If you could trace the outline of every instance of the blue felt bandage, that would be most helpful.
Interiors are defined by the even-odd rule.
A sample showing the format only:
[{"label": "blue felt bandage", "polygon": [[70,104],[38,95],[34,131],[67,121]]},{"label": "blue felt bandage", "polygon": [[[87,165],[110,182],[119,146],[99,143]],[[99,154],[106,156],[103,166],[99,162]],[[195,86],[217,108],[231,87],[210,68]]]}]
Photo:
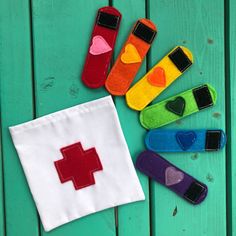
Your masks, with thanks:
[{"label": "blue felt bandage", "polygon": [[212,151],[216,151],[223,148],[226,142],[226,138],[225,133],[221,130],[203,130],[205,129],[197,130],[173,130],[155,129],[148,132],[145,139],[145,143],[148,149],[152,151],[159,152],[197,152]]}]

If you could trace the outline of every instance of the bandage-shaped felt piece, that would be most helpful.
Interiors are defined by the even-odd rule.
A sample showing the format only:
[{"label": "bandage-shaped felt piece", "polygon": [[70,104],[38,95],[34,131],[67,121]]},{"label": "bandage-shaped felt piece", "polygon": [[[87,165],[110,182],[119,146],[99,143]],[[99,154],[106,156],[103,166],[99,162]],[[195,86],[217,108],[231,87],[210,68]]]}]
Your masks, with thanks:
[{"label": "bandage-shaped felt piece", "polygon": [[196,152],[213,151],[217,151],[221,149],[225,146],[226,140],[225,133],[221,130],[208,130],[204,129],[198,130],[173,130],[155,129],[148,132],[145,139],[145,142],[147,149],[157,152]]},{"label": "bandage-shaped felt piece", "polygon": [[207,84],[205,84],[186,91],[174,96],[170,98],[155,104],[147,107],[140,112],[140,121],[143,127],[147,129],[155,129],[180,119],[193,113],[198,112],[198,111],[214,105],[216,101],[216,92],[214,88]]},{"label": "bandage-shaped felt piece", "polygon": [[82,75],[82,80],[87,87],[94,88],[98,88],[104,85],[110,63],[118,32],[121,18],[121,15],[119,11],[113,7],[103,7],[99,9],[97,14],[95,23],[91,38],[90,44],[87,55]]},{"label": "bandage-shaped felt piece", "polygon": [[126,100],[129,107],[135,110],[141,111],[143,109],[151,102],[162,92],[169,86],[180,76],[192,65],[193,61],[193,57],[191,53],[187,48],[180,46],[175,48],[159,62],[140,80],[132,87],[130,89],[126,94]]},{"label": "bandage-shaped felt piece", "polygon": [[136,23],[132,30],[117,59],[109,74],[105,84],[107,90],[113,95],[125,95],[136,75],[140,67],[142,62],[146,55],[155,37],[156,33],[156,28],[154,24],[150,20],[146,19],[139,19]]},{"label": "bandage-shaped felt piece", "polygon": [[169,162],[159,155],[151,151],[143,151],[138,157],[136,163],[136,168],[146,175],[173,191],[180,196],[189,202],[193,204],[198,204],[202,202],[206,198],[208,190],[207,186],[194,178],[188,174],[178,168]]}]

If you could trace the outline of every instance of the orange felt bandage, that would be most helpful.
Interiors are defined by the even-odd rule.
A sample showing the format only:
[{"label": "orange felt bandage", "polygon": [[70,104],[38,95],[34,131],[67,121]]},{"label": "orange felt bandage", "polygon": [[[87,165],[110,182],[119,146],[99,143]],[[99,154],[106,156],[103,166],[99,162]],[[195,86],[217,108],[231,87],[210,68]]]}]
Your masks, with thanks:
[{"label": "orange felt bandage", "polygon": [[105,84],[106,89],[113,95],[117,95],[120,96],[125,95],[136,75],[140,66],[150,47],[152,42],[154,39],[157,31],[156,27],[150,20],[146,19],[141,19],[136,22],[134,27],[120,53],[116,61],[109,74]]}]

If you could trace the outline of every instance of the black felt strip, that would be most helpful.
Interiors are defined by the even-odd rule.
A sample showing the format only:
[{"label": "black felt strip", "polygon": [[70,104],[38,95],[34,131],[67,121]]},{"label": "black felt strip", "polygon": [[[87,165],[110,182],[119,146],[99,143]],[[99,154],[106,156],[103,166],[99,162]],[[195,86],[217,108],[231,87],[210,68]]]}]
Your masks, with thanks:
[{"label": "black felt strip", "polygon": [[157,32],[139,21],[138,21],[134,28],[133,33],[136,36],[141,39],[150,44],[152,43],[155,37]]},{"label": "black felt strip", "polygon": [[184,195],[184,198],[189,201],[193,203],[196,203],[197,201],[198,200],[205,189],[205,188],[200,182],[196,181],[194,181],[187,190]]},{"label": "black felt strip", "polygon": [[206,108],[213,105],[213,101],[208,87],[207,85],[203,85],[203,86],[193,89],[193,94],[194,96],[199,110]]},{"label": "black felt strip", "polygon": [[180,47],[177,47],[174,51],[169,54],[168,56],[175,65],[179,70],[182,74],[190,65],[191,67],[192,63],[185,53],[184,52]]},{"label": "black felt strip", "polygon": [[208,130],[206,134],[205,150],[210,151],[215,151],[220,149],[221,138],[222,134],[221,135],[221,130]]},{"label": "black felt strip", "polygon": [[99,12],[97,18],[97,23],[98,25],[112,29],[117,29],[119,25],[119,21],[120,17],[118,16],[113,15],[108,13],[103,12]]}]

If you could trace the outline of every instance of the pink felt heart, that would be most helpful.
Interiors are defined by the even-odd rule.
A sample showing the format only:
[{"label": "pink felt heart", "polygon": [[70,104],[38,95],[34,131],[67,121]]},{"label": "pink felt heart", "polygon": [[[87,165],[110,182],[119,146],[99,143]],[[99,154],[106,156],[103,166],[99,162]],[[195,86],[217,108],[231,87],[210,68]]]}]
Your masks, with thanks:
[{"label": "pink felt heart", "polygon": [[112,50],[112,49],[107,42],[102,36],[98,35],[97,35],[93,37],[92,41],[92,45],[91,45],[89,50],[90,54],[94,55],[98,55],[103,54]]},{"label": "pink felt heart", "polygon": [[166,167],[165,174],[165,184],[168,186],[174,185],[179,183],[184,179],[184,175],[183,172],[177,170],[173,167],[168,167],[167,169]]}]

